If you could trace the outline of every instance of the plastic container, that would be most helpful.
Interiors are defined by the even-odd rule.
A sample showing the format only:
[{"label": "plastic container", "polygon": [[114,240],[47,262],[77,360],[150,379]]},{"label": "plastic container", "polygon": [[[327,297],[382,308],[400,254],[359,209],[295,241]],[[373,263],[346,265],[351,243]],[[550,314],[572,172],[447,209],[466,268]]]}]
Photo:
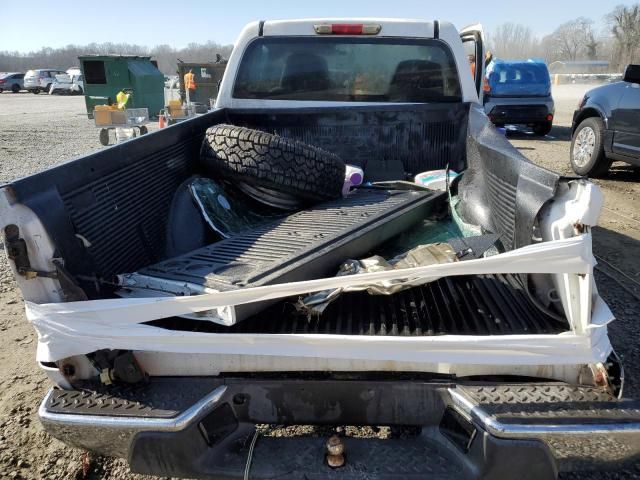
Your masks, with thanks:
[{"label": "plastic container", "polygon": [[115,129],[116,131],[116,139],[117,143],[123,142],[127,140],[129,140],[135,137],[135,132],[133,128],[119,128],[119,127]]},{"label": "plastic container", "polygon": [[[439,170],[434,170],[421,173],[415,176],[414,182],[419,185],[435,190],[446,191],[447,185],[446,176],[447,172],[444,168]],[[449,170],[448,178],[450,182],[460,174],[451,170]]]},{"label": "plastic container", "polygon": [[125,113],[125,111],[119,110],[113,110],[109,113],[111,113],[111,119],[112,125],[121,125],[126,126],[127,124],[127,117]]},{"label": "plastic container", "polygon": [[362,184],[364,177],[364,173],[362,169],[356,166],[346,164],[345,173],[345,180],[343,185],[342,194],[343,196],[347,195],[352,187],[357,186]]},{"label": "plastic container", "polygon": [[130,109],[126,109],[124,112],[126,116],[126,124],[130,126],[137,126],[146,124],[149,120],[148,108],[132,108]]}]

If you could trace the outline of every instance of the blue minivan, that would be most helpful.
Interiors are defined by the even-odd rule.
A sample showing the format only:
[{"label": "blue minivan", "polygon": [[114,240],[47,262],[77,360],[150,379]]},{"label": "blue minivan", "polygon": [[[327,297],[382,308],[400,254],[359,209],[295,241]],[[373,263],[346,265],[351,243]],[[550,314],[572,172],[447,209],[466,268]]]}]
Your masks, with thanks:
[{"label": "blue minivan", "polygon": [[554,115],[554,104],[551,94],[551,84],[548,69],[544,62],[535,60],[515,61],[494,60],[486,67],[484,90],[484,108],[490,120],[497,126],[503,126],[507,124],[526,125],[532,127],[535,134],[543,136],[551,131]]}]

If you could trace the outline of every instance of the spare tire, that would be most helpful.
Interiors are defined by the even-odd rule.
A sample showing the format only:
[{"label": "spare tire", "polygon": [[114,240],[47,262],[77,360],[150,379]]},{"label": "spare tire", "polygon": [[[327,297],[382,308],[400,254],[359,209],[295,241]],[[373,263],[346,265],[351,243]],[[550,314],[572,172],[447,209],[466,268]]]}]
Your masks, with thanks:
[{"label": "spare tire", "polygon": [[292,195],[305,200],[316,201],[336,198],[341,195],[345,174],[345,164],[338,156],[319,148],[293,140],[256,130],[228,125],[217,125],[208,129],[201,150],[201,160],[205,168],[211,173],[222,177],[268,188]]}]

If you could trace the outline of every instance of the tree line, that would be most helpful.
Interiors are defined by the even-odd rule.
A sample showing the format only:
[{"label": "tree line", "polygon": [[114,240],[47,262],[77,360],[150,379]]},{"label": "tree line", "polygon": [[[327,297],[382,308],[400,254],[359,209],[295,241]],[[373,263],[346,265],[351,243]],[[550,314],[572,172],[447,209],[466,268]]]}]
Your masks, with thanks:
[{"label": "tree line", "polygon": [[103,55],[112,54],[152,56],[158,63],[158,67],[163,73],[168,75],[175,74],[178,60],[186,62],[215,62],[217,53],[225,58],[229,56],[233,47],[232,45],[221,45],[212,41],[203,44],[191,43],[185,47],[177,49],[168,45],[160,45],[150,48],[139,45],[124,43],[93,43],[85,46],[71,45],[60,48],[45,47],[37,51],[25,53],[5,51],[0,51],[0,71],[16,71],[25,72],[30,69],[45,68],[59,68],[65,70],[70,67],[79,66],[78,57],[82,55],[97,54]]},{"label": "tree line", "polygon": [[[608,60],[612,69],[620,71],[629,63],[640,63],[640,2],[629,6],[619,5],[603,18],[604,28],[599,32],[594,21],[590,18],[580,17],[559,26],[550,34],[542,37],[535,36],[530,27],[515,23],[505,23],[497,27],[487,38],[488,48],[497,58],[510,59],[541,58],[550,63],[559,60],[567,61],[584,60]],[[199,62],[215,61],[217,53],[228,59],[233,45],[221,45],[213,41],[202,44],[194,43],[178,49],[166,44],[151,48],[128,43],[93,43],[85,46],[71,45],[60,48],[45,47],[37,51],[27,53],[0,51],[0,71],[24,71],[37,68],[66,68],[78,65],[77,56],[91,54],[118,54],[149,55],[157,59],[159,69],[166,74],[175,74],[177,60]]]},{"label": "tree line", "polygon": [[640,2],[629,6],[619,5],[603,18],[603,27],[599,32],[593,19],[583,17],[561,24],[551,34],[541,37],[535,36],[530,28],[524,25],[513,23],[506,23],[498,26],[488,37],[488,47],[496,57],[506,59],[542,58],[548,63],[557,61],[598,60],[609,61],[612,70],[622,71],[628,63],[640,63]]}]

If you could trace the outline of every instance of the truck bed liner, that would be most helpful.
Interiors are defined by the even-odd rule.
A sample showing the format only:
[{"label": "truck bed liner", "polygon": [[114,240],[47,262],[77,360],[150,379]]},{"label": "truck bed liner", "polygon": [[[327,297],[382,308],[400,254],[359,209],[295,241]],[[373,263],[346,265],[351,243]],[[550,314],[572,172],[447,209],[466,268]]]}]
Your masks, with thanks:
[{"label": "truck bed liner", "polygon": [[[375,247],[427,217],[433,210],[442,206],[446,198],[446,193],[427,190],[400,190],[360,189],[344,198],[324,203],[205,247],[201,248],[182,256],[140,269],[135,275],[186,283],[202,288],[226,291],[247,286],[256,286],[317,278],[335,274],[340,263],[349,258],[357,258],[367,254]],[[235,307],[235,318],[223,322],[228,324],[238,321],[262,309],[264,305],[254,303]]]},{"label": "truck bed liner", "polygon": [[280,302],[232,327],[226,327],[202,321],[187,321],[183,319],[151,322],[155,325],[175,329],[193,329],[215,333],[311,334],[402,336],[473,335],[555,334],[570,330],[568,323],[556,320],[538,309],[529,299],[519,279],[513,275],[474,275],[446,278],[388,296],[384,295],[371,295],[365,292],[345,293],[331,304],[321,316],[309,318],[295,309],[295,298]]}]

